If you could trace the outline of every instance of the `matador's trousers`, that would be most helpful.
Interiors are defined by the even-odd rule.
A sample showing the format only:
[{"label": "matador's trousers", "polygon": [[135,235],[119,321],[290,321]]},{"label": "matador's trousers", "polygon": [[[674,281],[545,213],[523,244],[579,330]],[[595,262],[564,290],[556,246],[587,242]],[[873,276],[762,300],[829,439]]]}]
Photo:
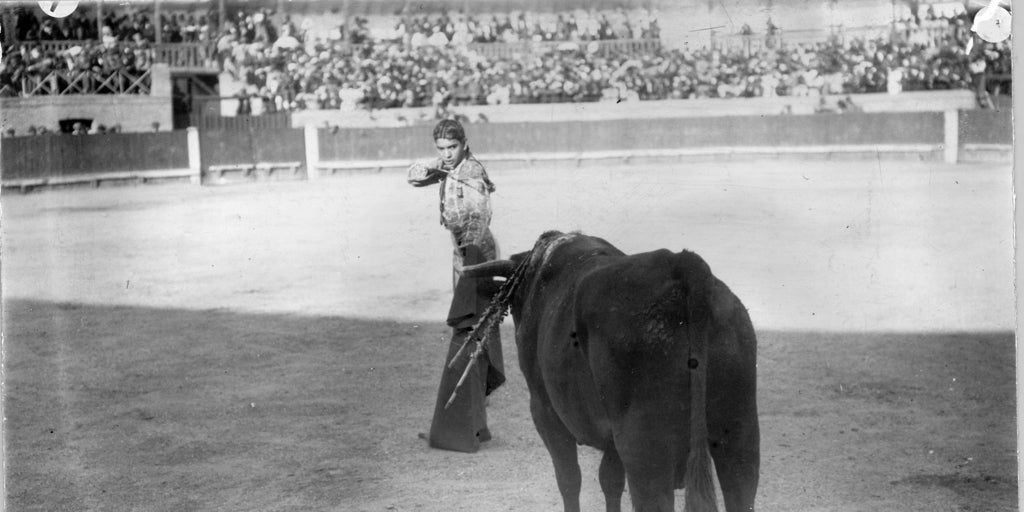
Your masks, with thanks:
[{"label": "matador's trousers", "polygon": [[[448,364],[458,353],[461,346],[473,332],[473,328],[479,321],[497,288],[491,278],[474,278],[464,277],[456,281],[455,292],[446,323],[452,328],[452,334],[445,357],[428,441],[431,447],[470,453],[478,451],[481,443],[490,439],[491,435],[487,425],[486,406],[486,396],[501,385],[505,380],[500,334],[497,325],[485,335],[486,350],[479,358],[471,362],[470,356],[475,348],[475,343],[469,343],[449,369]],[[460,255],[465,266],[485,261],[483,252],[478,246],[470,244]],[[456,385],[463,374],[468,364],[472,364],[466,379],[456,392]],[[454,391],[456,398],[446,410],[445,406]]]}]

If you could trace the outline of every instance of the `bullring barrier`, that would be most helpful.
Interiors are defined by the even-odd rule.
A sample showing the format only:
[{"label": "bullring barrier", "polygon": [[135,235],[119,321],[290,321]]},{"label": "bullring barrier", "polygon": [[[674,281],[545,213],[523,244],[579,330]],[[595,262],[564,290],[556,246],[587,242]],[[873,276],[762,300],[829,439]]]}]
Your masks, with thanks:
[{"label": "bullring barrier", "polygon": [[[825,157],[865,157],[910,156],[950,163],[968,159],[1005,159],[1012,154],[1012,130],[1009,111],[954,111],[733,117],[527,123],[486,123],[469,125],[470,143],[481,160],[526,162],[652,159]],[[173,132],[91,135],[56,135],[4,138],[0,172],[3,188],[27,191],[35,188],[122,181],[147,182],[179,179],[206,185],[265,180],[312,180],[341,172],[404,167],[433,153],[428,130],[423,127],[328,129],[309,127],[262,130],[200,132],[196,129]]]}]

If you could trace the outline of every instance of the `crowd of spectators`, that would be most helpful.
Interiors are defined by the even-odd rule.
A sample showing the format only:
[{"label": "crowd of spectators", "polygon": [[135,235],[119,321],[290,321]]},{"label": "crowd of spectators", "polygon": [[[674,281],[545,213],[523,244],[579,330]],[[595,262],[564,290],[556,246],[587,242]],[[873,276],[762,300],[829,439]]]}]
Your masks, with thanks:
[{"label": "crowd of spectators", "polygon": [[578,46],[517,57],[486,57],[452,46],[386,44],[362,47],[352,55],[347,45],[326,43],[290,48],[269,45],[237,50],[225,64],[247,86],[244,95],[258,99],[264,110],[415,107],[432,105],[561,102],[634,99],[643,100],[707,98],[838,95],[919,90],[971,89],[981,77],[971,69],[981,61],[994,70],[1009,66],[1009,43],[977,45],[982,51],[967,55],[964,42],[952,38],[944,44],[923,44],[900,39],[881,38],[844,41],[832,40],[762,49],[758,52],[670,49],[643,55],[598,55]]},{"label": "crowd of spectators", "polygon": [[[129,4],[109,7],[102,11],[102,21],[98,23],[96,17],[101,14],[95,6],[88,7],[84,5],[65,18],[54,18],[40,15],[36,6],[13,7],[7,15],[10,19],[11,33],[0,34],[5,45],[13,41],[72,41],[103,40],[108,43],[114,41],[131,41],[137,37],[151,43],[156,41],[156,26],[153,21],[155,15],[152,8]],[[162,42],[174,43],[210,41],[216,34],[217,12],[202,13],[175,11],[160,14]]]},{"label": "crowd of spectators", "polygon": [[392,37],[410,46],[449,44],[458,45],[472,43],[511,43],[523,41],[586,41],[624,39],[657,39],[661,36],[656,13],[643,9],[629,11],[621,9],[599,11],[579,9],[571,12],[551,13],[519,12],[507,14],[483,16],[444,13],[436,15],[403,15],[396,23]]},{"label": "crowd of spectators", "polygon": [[[398,17],[392,34],[374,39],[364,19],[357,18],[329,39],[313,37],[305,23],[298,24],[265,10],[232,13],[213,38],[209,36],[216,17],[170,12],[163,19],[167,41],[208,41],[215,46],[219,64],[242,85],[238,93],[242,113],[303,109],[379,108],[549,102],[834,95],[920,90],[977,88],[983,75],[1009,73],[1010,43],[978,45],[969,56],[964,50],[970,34],[965,15],[950,19],[926,16],[923,20],[904,20],[897,37],[843,40],[834,38],[811,43],[768,46],[753,51],[738,49],[665,49],[641,55],[596,52],[587,44],[547,47],[545,51],[509,56],[482,56],[463,43],[534,41],[597,41],[659,37],[656,12],[615,10],[473,16],[460,13]],[[0,65],[0,94],[18,94],[21,77],[41,77],[56,69],[105,73],[118,69],[145,70],[152,61],[153,28],[145,11],[129,9],[105,14],[102,32],[93,42],[58,51],[23,44]],[[85,16],[34,25],[28,21],[18,22],[20,40],[68,37],[89,39],[90,20]],[[924,26],[947,27],[941,40],[919,38]]]},{"label": "crowd of spectators", "polygon": [[[58,49],[36,45],[20,45],[12,51],[6,51],[0,66],[0,97],[19,96],[22,92],[42,94],[56,94],[60,91],[85,92],[93,94],[116,94],[131,90],[131,84],[152,66],[154,56],[147,42],[138,37],[137,32],[134,41],[122,43],[99,40],[85,41],[65,49]],[[46,86],[37,90],[40,85]]]},{"label": "crowd of spectators", "polygon": [[[63,91],[70,82],[87,87],[95,84],[93,94],[114,94],[124,91],[124,82],[143,75],[155,60],[154,47],[156,29],[151,20],[151,14],[140,8],[130,6],[123,9],[105,11],[101,28],[97,30],[96,13],[82,9],[65,18],[40,17],[27,7],[14,8],[9,14],[14,29],[12,34],[0,33],[13,42],[4,44],[4,58],[0,65],[0,97],[16,96],[24,93],[49,94],[55,89]],[[218,43],[228,49],[278,40],[278,30],[262,10],[251,12],[241,12],[224,24],[223,37],[210,37],[217,18],[216,13],[204,14],[173,12],[160,15],[162,25],[161,40],[168,43]],[[39,89],[38,82],[52,78],[58,81],[53,86]],[[107,79],[118,71],[121,76],[112,81]],[[72,88],[70,92],[83,92]]]},{"label": "crowd of spectators", "polygon": [[[644,9],[628,10],[620,9],[598,11],[578,9],[574,11],[555,13],[517,12],[502,14],[478,15],[445,12],[436,14],[400,14],[389,33],[380,33],[378,38],[418,45],[433,37],[436,44],[439,33],[444,36],[444,43],[491,43],[495,42],[634,39],[658,39],[660,32],[656,13]],[[21,6],[12,8],[9,14],[12,29],[10,34],[0,33],[0,41],[81,41],[105,38],[124,41],[131,40],[137,32],[144,41],[155,42],[157,32],[151,7],[128,5],[102,11],[102,22],[97,23],[98,9],[82,7],[63,19],[41,16],[34,7]],[[236,10],[220,27],[217,11],[197,12],[173,11],[160,14],[161,41],[171,43],[214,41],[232,27],[239,31],[242,40],[250,44],[259,30],[278,31],[271,20],[272,9]],[[350,42],[358,44],[371,41],[367,18],[356,16],[348,27],[339,27],[338,33]],[[292,24],[292,35],[300,33]]]}]

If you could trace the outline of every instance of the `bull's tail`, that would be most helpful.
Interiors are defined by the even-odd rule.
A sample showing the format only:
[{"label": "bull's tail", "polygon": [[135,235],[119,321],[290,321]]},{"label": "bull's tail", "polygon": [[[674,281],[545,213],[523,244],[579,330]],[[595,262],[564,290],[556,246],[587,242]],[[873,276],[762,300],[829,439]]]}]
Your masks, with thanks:
[{"label": "bull's tail", "polygon": [[707,397],[708,340],[712,320],[710,302],[713,277],[707,263],[694,253],[684,251],[680,256],[680,267],[687,290],[686,300],[689,355],[688,359],[690,399],[690,444],[685,476],[685,512],[717,511],[716,497],[711,457],[709,449],[706,402]]}]

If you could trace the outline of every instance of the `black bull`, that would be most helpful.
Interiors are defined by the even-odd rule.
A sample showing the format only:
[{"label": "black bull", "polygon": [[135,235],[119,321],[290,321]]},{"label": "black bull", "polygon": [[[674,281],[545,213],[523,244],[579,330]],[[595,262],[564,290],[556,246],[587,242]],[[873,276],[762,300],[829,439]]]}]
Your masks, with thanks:
[{"label": "black bull", "polygon": [[548,232],[541,236],[532,251],[463,269],[464,274],[479,277],[501,275],[516,280],[509,304],[515,323],[519,359],[531,396],[531,412],[536,427],[551,456],[565,511],[578,511],[581,476],[577,458],[577,444],[589,445],[603,451],[599,479],[608,511],[618,511],[627,479],[635,511],[674,511],[674,489],[686,487],[686,510],[693,512],[717,509],[709,455],[713,460],[728,512],[753,510],[759,474],[759,429],[756,402],[756,338],[746,309],[726,285],[713,276],[707,264],[696,253],[661,250],[628,256],[602,239],[575,233]]}]

